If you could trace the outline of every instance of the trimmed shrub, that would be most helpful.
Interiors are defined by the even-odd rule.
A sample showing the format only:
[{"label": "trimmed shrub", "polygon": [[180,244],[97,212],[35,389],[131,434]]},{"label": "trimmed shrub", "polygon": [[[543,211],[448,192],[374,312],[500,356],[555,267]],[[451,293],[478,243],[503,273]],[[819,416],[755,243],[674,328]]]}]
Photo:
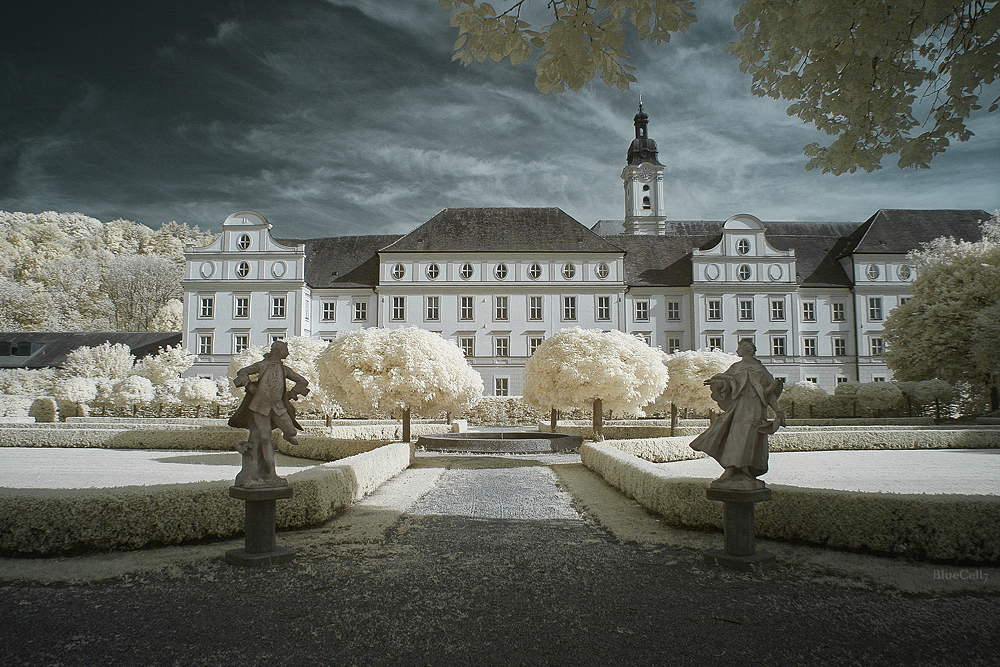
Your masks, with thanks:
[{"label": "trimmed shrub", "polygon": [[50,396],[44,396],[36,399],[32,404],[27,415],[35,418],[36,422],[48,423],[57,421],[58,409],[55,399]]}]

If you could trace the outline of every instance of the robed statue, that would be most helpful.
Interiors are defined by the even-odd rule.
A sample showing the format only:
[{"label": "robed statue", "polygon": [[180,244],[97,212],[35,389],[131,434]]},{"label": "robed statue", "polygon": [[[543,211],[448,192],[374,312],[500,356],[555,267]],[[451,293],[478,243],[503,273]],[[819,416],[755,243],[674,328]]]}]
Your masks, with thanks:
[{"label": "robed statue", "polygon": [[[239,443],[238,448],[243,457],[242,468],[235,480],[235,486],[249,488],[278,487],[287,485],[287,481],[276,474],[272,433],[275,428],[279,428],[287,442],[297,446],[296,432],[303,430],[295,418],[295,408],[291,401],[309,393],[308,381],[292,369],[282,363],[288,355],[287,343],[281,340],[274,342],[263,360],[238,370],[233,382],[238,387],[245,387],[246,393],[241,403],[228,422],[229,426],[250,429],[249,441]],[[293,381],[294,387],[287,389],[287,381]],[[250,380],[254,374],[257,380]]]},{"label": "robed statue", "polygon": [[[725,471],[709,485],[714,488],[751,491],[765,488],[765,483],[757,478],[768,471],[768,436],[785,424],[785,414],[778,406],[778,399],[783,389],[783,381],[775,379],[755,356],[756,349],[752,339],[742,339],[737,346],[737,354],[742,358],[724,372],[715,375],[703,383],[711,387],[711,395],[724,413],[690,444],[693,449],[704,452],[718,461]],[[775,412],[775,419],[767,420],[767,411],[769,407]]]}]

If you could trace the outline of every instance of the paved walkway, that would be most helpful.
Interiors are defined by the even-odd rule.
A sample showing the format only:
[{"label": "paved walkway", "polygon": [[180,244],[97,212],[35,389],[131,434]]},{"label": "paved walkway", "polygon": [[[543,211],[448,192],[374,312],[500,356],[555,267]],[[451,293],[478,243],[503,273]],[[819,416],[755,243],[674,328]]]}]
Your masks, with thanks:
[{"label": "paved walkway", "polygon": [[[719,546],[721,536],[673,530],[615,491],[571,456],[427,456],[324,527],[279,534],[279,542],[299,552],[293,563],[258,570],[229,566],[219,556],[240,542],[186,546],[81,558],[1,562],[0,665],[504,665],[784,665],[788,664],[885,665],[995,665],[1000,612],[997,569],[921,565],[788,545],[764,544],[778,554],[780,567],[765,574],[736,574],[702,565],[701,550]],[[961,592],[944,595],[905,592],[906,576],[932,590],[940,579],[965,579]]]}]

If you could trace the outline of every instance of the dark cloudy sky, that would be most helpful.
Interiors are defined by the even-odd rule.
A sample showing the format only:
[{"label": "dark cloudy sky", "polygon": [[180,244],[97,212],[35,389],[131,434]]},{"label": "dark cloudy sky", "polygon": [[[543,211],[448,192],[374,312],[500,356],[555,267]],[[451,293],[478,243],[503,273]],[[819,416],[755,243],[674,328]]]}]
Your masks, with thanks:
[{"label": "dark cloudy sky", "polygon": [[456,33],[435,0],[78,0],[5,0],[0,11],[0,210],[80,212],[106,221],[122,217],[156,227],[170,219],[216,230],[228,214],[244,208],[259,210],[273,223],[275,235],[303,237],[407,231],[447,206],[558,206],[585,224],[623,217],[621,174],[640,90],[666,173],[669,218],[722,220],[745,211],[766,220],[862,221],[880,208],[999,208],[996,161],[1000,148],[1000,114],[980,117],[970,125],[977,136],[934,159],[930,171],[901,171],[888,159],[882,172],[835,177],[805,170],[804,145],[827,137],[785,114],[786,103],[752,97],[749,80],[722,47],[737,35],[731,25],[738,1],[700,2],[698,24],[667,44],[634,48],[639,84],[625,93],[593,82],[577,93],[543,96],[533,88],[533,67],[491,63],[464,67],[451,60]]}]

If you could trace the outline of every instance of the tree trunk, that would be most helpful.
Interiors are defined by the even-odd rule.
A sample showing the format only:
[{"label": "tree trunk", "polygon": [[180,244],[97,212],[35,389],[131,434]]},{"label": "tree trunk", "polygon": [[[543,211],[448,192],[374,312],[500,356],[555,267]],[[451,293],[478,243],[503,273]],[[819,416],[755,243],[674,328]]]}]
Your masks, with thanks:
[{"label": "tree trunk", "polygon": [[558,419],[558,411],[554,408],[552,408],[550,414],[550,432],[555,433],[556,431]]},{"label": "tree trunk", "polygon": [[453,422],[453,416],[451,412],[447,412],[446,415],[446,423],[450,426]]},{"label": "tree trunk", "polygon": [[940,399],[935,398],[935,424],[937,425],[941,423]]},{"label": "tree trunk", "polygon": [[812,418],[814,417],[814,405],[810,404],[809,407],[809,417]]},{"label": "tree trunk", "polygon": [[791,419],[795,419],[795,402],[793,401],[791,402],[790,411],[790,417]]},{"label": "tree trunk", "polygon": [[595,441],[604,441],[603,428],[603,408],[602,399],[599,398],[594,400],[593,407],[593,418],[592,423],[593,429],[593,437]]},{"label": "tree trunk", "polygon": [[990,386],[990,396],[991,412],[997,412],[1000,408],[1000,393],[998,390],[997,386]]},{"label": "tree trunk", "polygon": [[409,407],[403,410],[402,421],[402,442],[410,442],[411,435],[410,418],[411,413]]},{"label": "tree trunk", "polygon": [[671,436],[675,436],[675,430],[678,424],[678,409],[675,404],[671,403],[671,419],[670,424],[671,432],[670,430]]},{"label": "tree trunk", "polygon": [[325,416],[325,423],[327,428],[331,428],[332,426],[332,415],[328,412]]}]

